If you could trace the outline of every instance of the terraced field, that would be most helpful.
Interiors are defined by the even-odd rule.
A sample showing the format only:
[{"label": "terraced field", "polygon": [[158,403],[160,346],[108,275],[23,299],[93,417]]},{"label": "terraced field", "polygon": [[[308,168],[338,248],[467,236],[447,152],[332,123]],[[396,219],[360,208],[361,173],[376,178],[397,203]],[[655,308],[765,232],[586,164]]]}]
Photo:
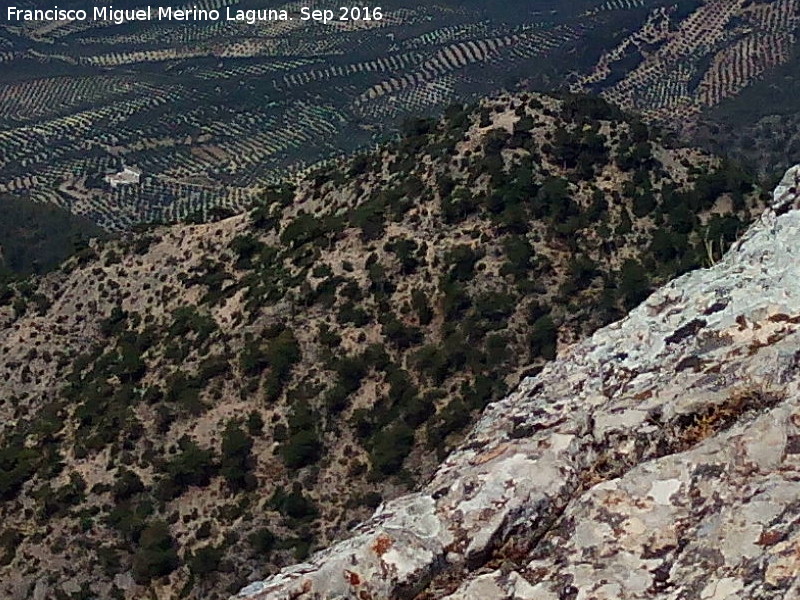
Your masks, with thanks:
[{"label": "terraced field", "polygon": [[[789,60],[796,42],[800,0],[753,1],[737,0],[517,0],[501,3],[441,1],[416,5],[398,0],[381,1],[383,20],[319,23],[300,21],[298,2],[284,4],[263,0],[202,0],[192,6],[222,10],[223,21],[195,22],[0,22],[0,192],[63,206],[113,230],[141,221],[176,220],[219,206],[237,210],[257,200],[269,185],[305,167],[377,143],[411,114],[430,114],[450,104],[514,86],[596,92],[655,121],[685,125]],[[251,24],[223,20],[226,7],[245,10],[263,8],[285,9],[295,19]],[[102,179],[125,164],[143,170],[141,184],[111,189]],[[60,1],[59,8],[87,8],[85,0]],[[17,2],[20,8],[50,8],[48,2]],[[313,0],[301,6],[330,9],[335,3]],[[144,1],[113,2],[115,9],[143,5]]]},{"label": "terraced field", "polygon": [[[703,111],[735,96],[771,70],[790,61],[797,38],[797,31],[800,24],[800,2],[796,0],[708,0],[704,2],[677,3],[675,7],[654,10],[640,29],[629,36],[619,45],[609,50],[587,74],[577,78],[571,87],[573,91],[597,91],[623,108],[640,112],[651,119],[668,123],[683,120],[689,123]],[[676,19],[680,4],[684,5],[685,19]],[[610,7],[621,3],[609,1]]]}]

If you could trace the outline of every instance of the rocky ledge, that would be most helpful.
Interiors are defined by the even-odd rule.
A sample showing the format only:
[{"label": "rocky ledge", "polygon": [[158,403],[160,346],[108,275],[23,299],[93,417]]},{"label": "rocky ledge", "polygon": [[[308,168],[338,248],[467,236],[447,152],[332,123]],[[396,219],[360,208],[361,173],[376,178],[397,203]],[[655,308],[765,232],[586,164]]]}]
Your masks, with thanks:
[{"label": "rocky ledge", "polygon": [[396,598],[467,600],[506,599],[555,600],[699,599],[711,600],[800,598],[800,214],[797,191],[800,167],[793,168],[780,183],[772,206],[715,267],[685,275],[658,291],[623,320],[605,328],[561,356],[537,376],[525,380],[513,394],[489,407],[464,444],[443,463],[430,483],[420,491],[385,504],[348,539],[267,580],[247,586],[236,598],[256,600],[353,598],[358,600]]}]

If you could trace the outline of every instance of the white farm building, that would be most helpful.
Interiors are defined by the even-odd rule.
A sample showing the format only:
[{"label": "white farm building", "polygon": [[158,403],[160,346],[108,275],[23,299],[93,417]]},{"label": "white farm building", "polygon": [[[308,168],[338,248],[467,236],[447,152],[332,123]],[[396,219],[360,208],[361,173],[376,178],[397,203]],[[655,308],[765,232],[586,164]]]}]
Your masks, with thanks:
[{"label": "white farm building", "polygon": [[121,185],[139,184],[143,172],[134,167],[123,167],[122,171],[117,173],[108,175],[105,177],[105,181],[109,183],[113,189]]}]

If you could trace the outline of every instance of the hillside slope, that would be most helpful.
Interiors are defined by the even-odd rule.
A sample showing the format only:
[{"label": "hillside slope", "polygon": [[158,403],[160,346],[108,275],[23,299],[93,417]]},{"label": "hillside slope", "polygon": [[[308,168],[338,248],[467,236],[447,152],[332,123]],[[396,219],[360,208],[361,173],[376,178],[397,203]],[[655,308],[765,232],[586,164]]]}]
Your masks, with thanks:
[{"label": "hillside slope", "polygon": [[0,195],[0,213],[3,217],[0,221],[0,282],[12,275],[41,274],[58,266],[78,247],[85,245],[90,237],[103,237],[104,231],[90,221],[73,215],[50,204],[39,205],[26,200]]},{"label": "hillside slope", "polygon": [[293,190],[276,190],[253,212],[216,223],[153,229],[84,249],[55,274],[4,290],[0,312],[0,592],[7,598],[97,596],[105,598],[221,598],[336,539],[383,501],[408,491],[426,479],[486,406],[580,338],[619,317],[669,277],[717,260],[764,204],[754,180],[736,166],[690,148],[665,145],[654,132],[600,100],[582,96],[517,95],[488,99],[475,109],[454,108],[443,121],[413,120],[402,141],[310,175]]},{"label": "hillside slope", "polygon": [[601,330],[560,357],[502,401],[489,406],[475,428],[420,492],[386,503],[347,540],[266,581],[248,586],[236,598],[251,600],[330,598],[404,598],[461,600],[599,598],[614,600],[688,598],[779,600],[800,595],[800,506],[800,380],[798,373],[800,270],[794,256],[800,231],[800,167],[793,168],[776,191],[774,204],[717,266],[686,275],[657,291],[623,320]]},{"label": "hillside slope", "polygon": [[[739,95],[723,102],[705,115],[694,133],[694,140],[715,152],[725,149],[726,156],[731,156],[755,165],[764,173],[787,170],[800,157],[800,119],[797,115],[796,99],[800,93],[800,53],[796,48],[791,58],[786,64],[764,76],[760,82],[750,87]],[[800,21],[800,11],[796,18]]]}]

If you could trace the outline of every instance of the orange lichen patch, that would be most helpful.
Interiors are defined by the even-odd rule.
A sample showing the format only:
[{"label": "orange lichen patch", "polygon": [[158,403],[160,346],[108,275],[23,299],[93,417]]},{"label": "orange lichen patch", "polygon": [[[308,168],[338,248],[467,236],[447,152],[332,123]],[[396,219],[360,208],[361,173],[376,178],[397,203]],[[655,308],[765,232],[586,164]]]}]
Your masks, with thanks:
[{"label": "orange lichen patch", "polygon": [[765,340],[760,339],[756,339],[748,346],[749,356],[755,354],[760,348],[773,345],[782,340],[794,332],[794,328],[789,328],[783,327],[778,330],[773,332],[767,336]]},{"label": "orange lichen patch", "polygon": [[508,444],[502,444],[480,455],[473,459],[472,463],[476,465],[483,464],[492,460],[498,457],[504,453],[508,449]]},{"label": "orange lichen patch", "polygon": [[768,319],[771,322],[786,322],[795,324],[800,323],[800,315],[790,316],[783,313],[778,313],[770,316]]},{"label": "orange lichen patch", "polygon": [[793,543],[784,545],[776,559],[768,565],[765,574],[765,581],[772,585],[778,585],[787,580],[796,578],[800,572],[800,544],[796,539]]},{"label": "orange lichen patch", "polygon": [[629,502],[629,499],[626,494],[615,490],[606,490],[598,496],[602,505],[607,507],[614,508],[625,504]]},{"label": "orange lichen patch", "polygon": [[344,576],[347,582],[352,586],[357,586],[361,584],[361,579],[358,573],[347,570],[344,571]]},{"label": "orange lichen patch", "polygon": [[767,546],[773,545],[779,542],[784,538],[784,534],[779,531],[773,530],[771,531],[766,531],[762,532],[757,542],[758,545]]},{"label": "orange lichen patch", "polygon": [[775,394],[767,390],[744,388],[735,391],[723,402],[704,406],[695,412],[679,416],[674,423],[675,446],[678,451],[686,450],[722,430],[726,429],[746,412],[773,407],[780,398]]},{"label": "orange lichen patch", "polygon": [[790,332],[779,331],[772,334],[767,338],[767,342],[770,346],[785,338]]},{"label": "orange lichen patch", "polygon": [[747,320],[744,315],[738,315],[735,320],[739,327],[739,331],[744,331],[747,327]]},{"label": "orange lichen patch", "polygon": [[393,543],[392,539],[388,536],[382,533],[376,540],[372,548],[375,553],[379,556],[382,556],[392,547]]},{"label": "orange lichen patch", "polygon": [[484,567],[491,569],[500,569],[505,564],[523,565],[530,561],[528,559],[531,549],[530,540],[525,538],[511,538],[495,551],[492,558]]}]

